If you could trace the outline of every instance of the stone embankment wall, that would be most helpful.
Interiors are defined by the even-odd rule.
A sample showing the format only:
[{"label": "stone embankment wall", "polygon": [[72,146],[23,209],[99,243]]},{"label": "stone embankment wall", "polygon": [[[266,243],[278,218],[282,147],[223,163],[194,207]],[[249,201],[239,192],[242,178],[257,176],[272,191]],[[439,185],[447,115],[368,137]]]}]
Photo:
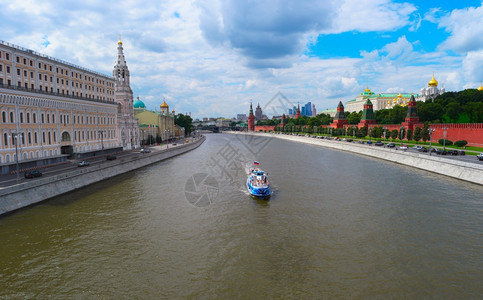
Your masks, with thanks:
[{"label": "stone embankment wall", "polygon": [[440,157],[435,154],[429,157],[428,153],[416,153],[386,148],[382,148],[375,146],[371,146],[363,144],[349,143],[341,141],[330,140],[309,138],[301,136],[295,136],[279,134],[261,133],[236,133],[239,134],[254,134],[271,138],[276,138],[320,146],[369,156],[413,167],[431,172],[482,185],[483,183],[483,165],[476,163],[470,163],[457,160],[448,159]]},{"label": "stone embankment wall", "polygon": [[0,189],[0,215],[6,213],[28,206],[71,191],[82,188],[89,185],[124,173],[158,162],[184,153],[194,149],[201,145],[205,139],[204,136],[195,141],[160,151],[152,152],[148,154],[140,154],[137,156],[130,156],[111,161],[106,161],[101,164],[91,166],[53,176],[37,179],[21,184]]}]

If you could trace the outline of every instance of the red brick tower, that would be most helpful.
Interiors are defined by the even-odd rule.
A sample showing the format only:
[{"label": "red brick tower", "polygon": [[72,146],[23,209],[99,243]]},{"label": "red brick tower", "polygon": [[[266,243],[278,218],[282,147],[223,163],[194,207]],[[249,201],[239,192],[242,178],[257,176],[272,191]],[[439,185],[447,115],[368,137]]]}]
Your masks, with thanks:
[{"label": "red brick tower", "polygon": [[286,115],[284,114],[283,113],[281,123],[281,127],[284,127],[286,123]]},{"label": "red brick tower", "polygon": [[368,98],[366,102],[363,106],[363,112],[360,123],[358,124],[358,128],[364,127],[370,125],[376,125],[375,114],[374,116],[373,105],[372,103]]},{"label": "red brick tower", "polygon": [[341,101],[340,101],[338,106],[337,108],[337,112],[331,125],[332,128],[343,128],[348,122],[344,111],[344,107]]},{"label": "red brick tower", "polygon": [[405,120],[401,125],[405,127],[407,131],[407,129],[409,129],[413,130],[416,126],[422,127],[424,125],[420,122],[417,109],[417,103],[413,95],[412,94],[410,100],[408,103],[408,111]]},{"label": "red brick tower", "polygon": [[299,118],[301,115],[300,108],[299,103],[297,108],[296,111],[295,119]]},{"label": "red brick tower", "polygon": [[250,109],[248,119],[248,131],[253,131],[255,130],[254,121],[255,118],[253,112],[252,103],[250,103]]}]

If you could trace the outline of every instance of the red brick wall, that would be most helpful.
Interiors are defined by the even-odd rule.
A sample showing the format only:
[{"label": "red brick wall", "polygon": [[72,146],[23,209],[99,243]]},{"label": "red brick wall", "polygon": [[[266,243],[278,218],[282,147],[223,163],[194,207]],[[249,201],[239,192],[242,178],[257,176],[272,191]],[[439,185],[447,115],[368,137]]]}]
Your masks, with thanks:
[{"label": "red brick wall", "polygon": [[473,123],[471,124],[431,124],[430,128],[435,130],[432,137],[434,141],[444,138],[444,128],[446,128],[446,139],[454,142],[460,140],[466,140],[470,146],[474,146],[483,147],[483,123]]},{"label": "red brick wall", "polygon": [[261,130],[264,131],[274,131],[275,126],[271,125],[266,125],[258,126],[259,125],[255,126],[255,132],[257,132]]}]

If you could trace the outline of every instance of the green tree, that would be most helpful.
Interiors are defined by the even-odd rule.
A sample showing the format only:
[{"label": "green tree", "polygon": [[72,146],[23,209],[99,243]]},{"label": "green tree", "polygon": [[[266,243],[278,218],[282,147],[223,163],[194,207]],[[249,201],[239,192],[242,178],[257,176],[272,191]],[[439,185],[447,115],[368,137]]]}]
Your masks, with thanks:
[{"label": "green tree", "polygon": [[351,113],[346,115],[347,117],[348,123],[352,125],[356,125],[356,124],[360,123],[360,122],[362,115],[362,111],[358,112],[351,112]]},{"label": "green tree", "polygon": [[420,127],[416,127],[414,133],[414,137],[413,137],[415,141],[419,141],[422,137],[422,129]]},{"label": "green tree", "polygon": [[413,136],[413,131],[412,129],[408,129],[407,132],[407,138],[408,140],[412,140]]},{"label": "green tree", "polygon": [[192,123],[192,119],[189,115],[185,115],[180,113],[181,114],[176,115],[175,118],[175,124],[185,129],[185,135],[190,135],[192,131],[193,126]]},{"label": "green tree", "polygon": [[392,140],[395,140],[398,136],[398,130],[395,129],[391,131],[391,136],[390,136]]}]

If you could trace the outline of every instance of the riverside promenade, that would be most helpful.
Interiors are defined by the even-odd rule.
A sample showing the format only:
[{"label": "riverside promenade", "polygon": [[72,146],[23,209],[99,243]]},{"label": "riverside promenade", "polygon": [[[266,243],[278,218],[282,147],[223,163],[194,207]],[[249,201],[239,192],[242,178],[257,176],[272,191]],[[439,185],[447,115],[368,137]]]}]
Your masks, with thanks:
[{"label": "riverside promenade", "polygon": [[483,185],[483,165],[478,163],[475,157],[475,163],[452,160],[434,155],[430,156],[427,154],[384,148],[362,144],[331,140],[311,138],[303,136],[296,136],[280,134],[255,132],[257,133],[237,132],[226,132],[233,134],[241,134],[258,136],[270,138],[276,138],[299,143],[309,144],[322,147],[344,151],[372,157],[416,168],[430,172],[481,185]]},{"label": "riverside promenade", "polygon": [[61,170],[57,170],[55,175],[47,176],[28,180],[24,180],[18,184],[6,186],[0,188],[0,215],[17,210],[78,189],[84,188],[90,185],[134,170],[152,164],[177,156],[197,148],[207,139],[203,136],[196,139],[188,139],[189,142],[176,145],[165,145],[152,147],[152,153],[142,153],[135,151],[127,155],[118,156],[117,160],[104,160],[99,163],[93,164],[87,167],[78,168],[73,161],[74,166],[69,169]]}]

